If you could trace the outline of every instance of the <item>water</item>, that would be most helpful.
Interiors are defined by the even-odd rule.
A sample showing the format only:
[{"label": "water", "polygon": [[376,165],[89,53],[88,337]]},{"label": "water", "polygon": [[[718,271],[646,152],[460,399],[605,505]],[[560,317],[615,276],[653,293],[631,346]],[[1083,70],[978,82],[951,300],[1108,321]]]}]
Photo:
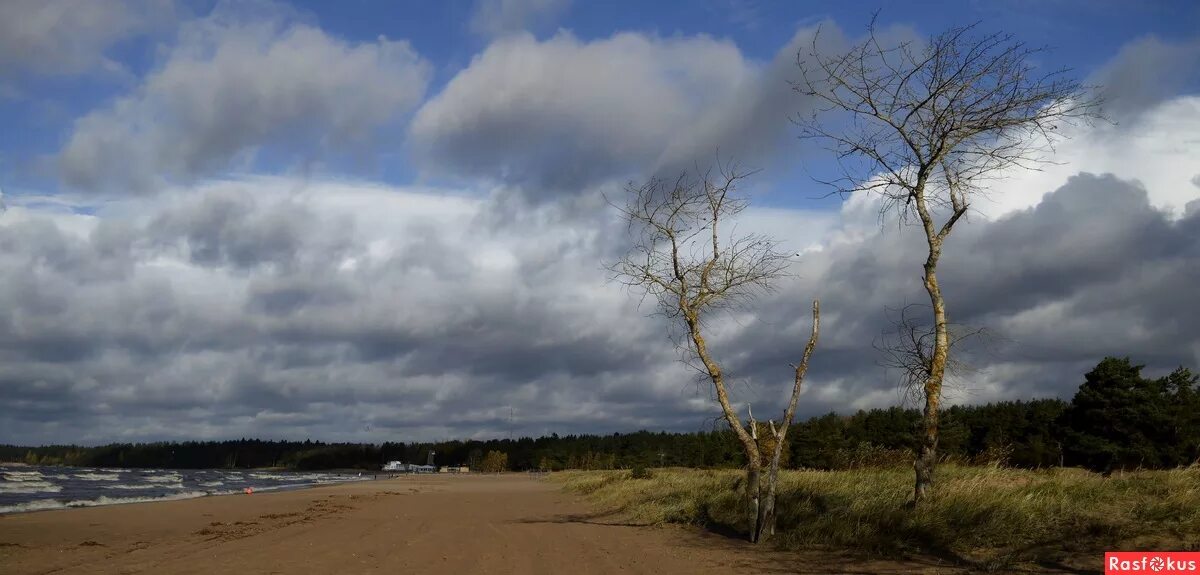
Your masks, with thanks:
[{"label": "water", "polygon": [[0,463],[0,514],[37,510],[170,500],[237,493],[241,493],[248,487],[256,491],[268,491],[368,479],[371,475],[358,476],[348,474],[223,470],[115,469],[27,466],[7,466]]}]

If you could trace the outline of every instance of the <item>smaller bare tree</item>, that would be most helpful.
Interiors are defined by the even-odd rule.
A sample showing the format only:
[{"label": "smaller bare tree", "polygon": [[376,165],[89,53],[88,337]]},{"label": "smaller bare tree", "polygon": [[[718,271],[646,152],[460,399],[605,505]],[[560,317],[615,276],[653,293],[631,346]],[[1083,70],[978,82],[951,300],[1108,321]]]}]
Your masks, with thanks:
[{"label": "smaller bare tree", "polygon": [[812,332],[798,364],[793,366],[793,390],[779,426],[769,420],[768,428],[775,439],[765,478],[763,474],[763,458],[757,442],[758,426],[750,412],[748,423],[743,423],[729,396],[726,374],[709,349],[704,327],[712,312],[743,304],[763,293],[775,290],[777,280],[785,277],[789,256],[777,249],[777,242],[758,233],[726,238],[721,225],[745,210],[748,201],[736,194],[737,184],[749,174],[724,164],[715,177],[710,170],[691,177],[685,173],[673,181],[653,178],[641,186],[629,185],[625,205],[614,205],[626,219],[633,243],[624,257],[609,267],[615,279],[655,300],[658,312],[686,332],[683,348],[690,359],[695,359],[711,385],[723,415],[742,446],[747,462],[747,491],[752,542],[763,541],[774,533],[776,488],[779,464],[808,365],[819,334],[819,303],[814,300]]}]

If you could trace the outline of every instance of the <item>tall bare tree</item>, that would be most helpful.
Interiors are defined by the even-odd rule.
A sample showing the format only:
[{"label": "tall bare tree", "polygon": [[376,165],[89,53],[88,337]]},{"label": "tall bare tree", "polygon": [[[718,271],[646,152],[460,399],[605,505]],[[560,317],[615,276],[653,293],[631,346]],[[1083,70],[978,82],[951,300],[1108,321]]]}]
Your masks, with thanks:
[{"label": "tall bare tree", "polygon": [[767,428],[776,440],[763,477],[763,456],[757,443],[759,427],[748,407],[748,421],[744,423],[730,399],[726,374],[709,349],[704,327],[713,312],[746,303],[761,293],[773,291],[778,280],[785,276],[789,256],[778,250],[776,241],[756,233],[729,238],[721,226],[746,208],[747,200],[736,193],[737,183],[748,175],[734,167],[720,166],[718,176],[708,172],[691,176],[685,173],[673,181],[654,178],[642,185],[627,187],[627,203],[616,206],[626,220],[633,242],[625,257],[609,267],[617,280],[655,299],[659,313],[686,331],[682,347],[710,382],[725,419],[740,441],[747,460],[747,491],[752,542],[762,541],[774,533],[776,488],[779,464],[811,355],[816,345],[819,331],[819,303],[814,300],[812,332],[799,363],[793,366],[793,389],[779,426],[769,420]]},{"label": "tall bare tree", "polygon": [[888,43],[877,36],[873,21],[866,39],[834,56],[820,53],[815,38],[810,49],[798,56],[801,78],[795,85],[796,90],[824,104],[808,116],[797,118],[802,137],[826,142],[836,157],[842,173],[824,182],[834,188],[834,193],[875,192],[884,197],[884,211],[897,211],[901,222],[918,222],[927,242],[922,278],[931,306],[934,335],[922,388],[924,403],[921,440],[915,460],[914,503],[923,500],[931,490],[936,459],[940,402],[950,346],[945,300],[937,274],[945,240],[989,182],[1016,169],[1035,169],[1048,160],[1062,124],[1098,118],[1099,102],[1091,89],[1072,78],[1068,70],[1040,71],[1035,62],[1044,49],[1030,47],[1006,33],[980,34],[976,25],[952,28],[923,42]]}]

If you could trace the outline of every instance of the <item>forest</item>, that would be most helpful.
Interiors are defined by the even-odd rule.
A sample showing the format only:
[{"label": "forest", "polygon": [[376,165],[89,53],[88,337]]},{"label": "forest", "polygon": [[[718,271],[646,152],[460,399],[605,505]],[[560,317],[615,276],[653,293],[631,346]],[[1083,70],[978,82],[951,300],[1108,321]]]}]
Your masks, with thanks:
[{"label": "forest", "polygon": [[[1088,373],[1072,400],[1048,399],[951,406],[942,412],[939,452],[944,461],[1032,468],[1067,466],[1106,472],[1118,469],[1160,469],[1189,465],[1200,459],[1200,393],[1197,376],[1183,366],[1163,378],[1144,377],[1142,367],[1125,358],[1107,357]],[[509,470],[605,469],[647,467],[742,468],[746,462],[736,437],[729,429],[681,433],[643,431],[605,435],[552,435],[534,438],[428,442],[388,441],[376,444],[276,441],[251,439],[72,446],[0,446],[0,461],[45,465],[148,468],[279,468],[299,470],[342,469],[378,469],[389,460],[424,463],[432,449],[437,465],[468,465],[479,470],[487,453],[495,451],[505,455]],[[922,415],[915,409],[892,407],[845,414],[830,413],[797,423],[790,430],[783,463],[785,468],[833,470],[911,465]]]}]

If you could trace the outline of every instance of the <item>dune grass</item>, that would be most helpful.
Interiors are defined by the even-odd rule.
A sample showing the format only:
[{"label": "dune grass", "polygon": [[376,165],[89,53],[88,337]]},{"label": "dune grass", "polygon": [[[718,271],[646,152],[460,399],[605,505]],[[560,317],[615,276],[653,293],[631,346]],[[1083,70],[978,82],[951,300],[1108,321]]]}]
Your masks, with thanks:
[{"label": "dune grass", "polygon": [[[1016,562],[1049,560],[1116,549],[1200,549],[1200,467],[1174,470],[1121,473],[1107,477],[1077,469],[1024,470],[944,465],[939,468],[933,497],[916,509],[909,507],[913,472],[906,468],[835,471],[787,471],[780,474],[776,544],[790,548],[825,546],[852,548],[877,554],[933,553],[996,568]],[[632,479],[628,471],[558,472],[550,477],[572,492],[585,494],[602,509],[641,524],[683,523],[747,532],[741,496],[743,473],[733,470],[658,469],[647,479]]]}]

